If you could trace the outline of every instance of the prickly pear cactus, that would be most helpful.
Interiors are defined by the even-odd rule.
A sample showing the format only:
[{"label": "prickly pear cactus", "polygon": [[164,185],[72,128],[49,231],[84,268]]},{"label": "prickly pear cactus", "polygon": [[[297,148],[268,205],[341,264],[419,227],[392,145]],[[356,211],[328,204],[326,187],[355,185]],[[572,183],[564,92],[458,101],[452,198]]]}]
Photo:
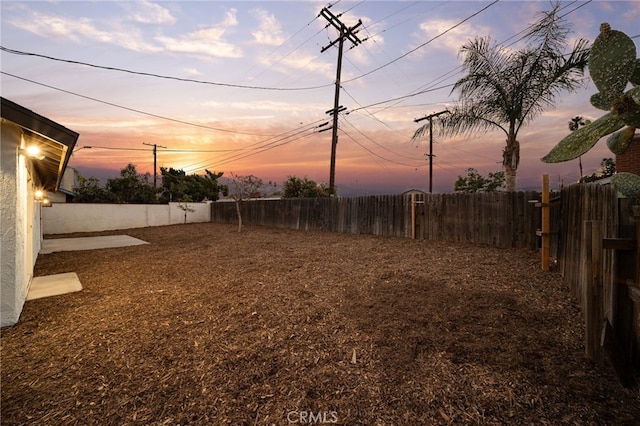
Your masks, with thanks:
[{"label": "prickly pear cactus", "polygon": [[636,58],[636,48],[632,39],[622,32],[612,29],[607,22],[600,25],[600,33],[591,47],[589,55],[589,69],[592,80],[602,96],[609,104],[613,104],[621,98],[629,80],[634,73]]},{"label": "prickly pear cactus", "polygon": [[[633,140],[636,129],[640,127],[640,58],[636,58],[636,46],[632,39],[621,31],[613,30],[607,22],[600,25],[600,33],[592,45],[589,55],[589,68],[591,77],[599,92],[593,95],[590,100],[591,104],[598,109],[609,111],[604,116],[573,132],[558,143],[541,161],[553,164],[574,159],[589,151],[602,137],[608,135],[607,146],[614,153],[621,156]],[[613,180],[623,194],[638,194],[634,197],[640,197],[640,177],[627,173],[620,173],[622,176]],[[627,91],[623,91],[630,82],[634,87]]]},{"label": "prickly pear cactus", "polygon": [[633,199],[640,200],[640,176],[632,173],[620,172],[612,176],[611,181],[624,196]]}]

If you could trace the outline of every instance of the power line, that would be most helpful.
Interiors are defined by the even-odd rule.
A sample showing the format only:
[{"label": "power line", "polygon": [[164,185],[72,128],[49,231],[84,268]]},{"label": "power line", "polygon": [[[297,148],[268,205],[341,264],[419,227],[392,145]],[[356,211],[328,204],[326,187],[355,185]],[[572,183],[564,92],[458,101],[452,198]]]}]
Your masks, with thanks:
[{"label": "power line", "polygon": [[184,167],[193,171],[201,170],[214,165],[219,166],[227,163],[231,161],[238,161],[284,145],[299,140],[317,133],[316,129],[320,128],[322,125],[313,125],[323,120],[317,120],[302,128],[298,128],[284,133],[276,138],[272,138],[252,144],[241,151],[246,151],[257,145],[262,144],[251,151],[247,153],[239,153],[219,159],[215,161],[204,160]]},{"label": "power line", "polygon": [[[446,30],[433,37],[429,40],[408,52],[393,60],[373,70],[361,75],[343,82],[346,83],[356,80],[379,70],[393,63],[394,63],[428,44],[464,23],[490,7],[500,0],[494,0],[494,1],[482,9],[469,16]],[[375,103],[365,106],[360,106],[360,107],[350,111],[351,112],[386,103],[397,101],[432,91],[454,86],[454,83],[447,85],[428,89],[410,93],[410,94]],[[459,66],[452,70],[438,77],[430,83],[421,86],[424,87],[428,84],[435,84],[435,81],[441,79],[451,73],[463,67]]]},{"label": "power line", "polygon": [[364,150],[370,155],[371,155],[378,164],[388,172],[391,173],[391,172],[387,166],[387,165],[382,162],[382,157],[372,151],[366,147],[357,140],[342,128],[339,130]]},{"label": "power line", "polygon": [[249,135],[258,136],[273,136],[271,135],[259,134],[255,133],[236,131],[198,124],[159,115],[128,107],[80,94],[43,83],[15,75],[1,70],[0,73],[9,76],[38,85],[69,94],[86,99],[122,109],[160,119],[196,127],[228,133]]},{"label": "power line", "polygon": [[346,83],[354,81],[369,75],[382,69],[392,64],[414,52],[420,49],[445,34],[461,25],[467,21],[478,15],[497,3],[500,0],[495,0],[483,8],[464,19],[441,33],[433,37],[429,40],[422,44],[387,63],[380,66],[366,73],[343,82]]},{"label": "power line", "polygon": [[219,167],[220,166],[228,163],[231,161],[238,161],[270,150],[293,142],[310,136],[316,132],[312,132],[305,135],[303,135],[295,139],[281,142],[282,143],[274,144],[269,146],[253,152],[248,153],[244,155],[233,158],[224,159],[220,161],[212,162],[205,166],[191,167],[188,166],[184,169],[191,169],[191,172],[204,169],[214,165]]},{"label": "power line", "polygon": [[347,90],[343,87],[341,87],[342,91],[350,98],[360,107],[362,107],[367,115],[374,120],[380,123],[386,127],[390,129],[391,129],[391,127],[378,118],[373,114],[366,110]]},{"label": "power line", "polygon": [[422,94],[434,91],[443,89],[449,87],[453,87],[454,83],[450,84],[437,87],[424,90],[418,92],[405,95],[374,103],[361,107],[350,110],[349,113],[354,112],[361,109],[364,109],[398,100],[409,98]]},{"label": "power line", "polygon": [[[318,120],[315,122],[313,122],[308,125],[284,132],[279,135],[263,140],[253,143],[247,146],[233,151],[246,151],[252,148],[257,147],[254,149],[260,149],[288,138],[292,137],[309,130],[312,130],[316,127],[306,128],[310,125],[312,125],[322,120]],[[210,160],[203,160],[188,166],[186,166],[191,168],[196,167],[195,171],[196,170],[203,168],[205,164],[211,164]],[[230,157],[223,158],[223,160],[231,159],[235,159],[239,156],[245,155],[241,153],[239,153]]]},{"label": "power line", "polygon": [[[242,149],[224,150],[201,150],[179,149],[163,149],[163,152],[174,153],[209,153],[230,152],[234,152]],[[135,148],[113,147],[91,145],[82,147],[80,148],[93,149],[120,150],[135,151],[149,151],[149,149],[141,148]]]},{"label": "power line", "polygon": [[[206,169],[214,165],[218,166],[235,160],[237,161],[302,139],[317,133],[316,129],[320,128],[324,124],[315,125],[324,120],[317,120],[304,126],[283,133],[274,138],[270,138],[263,141],[260,141],[243,148],[226,150],[198,150],[176,149],[164,149],[163,152],[194,153],[199,153],[208,152],[213,153],[218,152],[239,152],[233,155],[224,157],[216,161],[205,160],[182,167],[184,171],[190,173],[200,170]],[[121,151],[143,151],[148,152],[150,149],[140,148],[113,147],[90,145],[92,146],[84,146],[81,148],[90,148]],[[255,146],[262,144],[262,145],[247,153],[243,153],[237,151],[246,151]]]},{"label": "power line", "polygon": [[[405,99],[413,97],[422,94],[448,87],[454,86],[454,83],[429,89],[421,89],[429,85],[434,85],[441,81],[447,79],[450,74],[458,73],[463,67],[463,65],[459,65],[453,69],[442,74],[421,86],[417,91],[410,92],[410,94],[371,104],[350,110],[351,113],[361,109],[364,109],[383,104],[398,101],[396,104]],[[524,33],[536,24],[530,24],[527,27],[498,44],[503,44],[517,36]],[[580,8],[592,2],[592,0],[587,1],[582,3],[577,7],[564,14],[560,17],[565,17]],[[464,22],[462,21],[444,32],[439,34],[423,44],[427,44]],[[521,37],[509,44],[507,47],[512,45],[527,37],[522,35]],[[559,9],[561,11],[569,7],[577,1],[576,0],[568,5],[564,6]],[[364,75],[345,81],[348,82],[364,76]],[[389,109],[391,106],[385,108],[381,110]],[[465,21],[471,18],[468,16]],[[481,12],[483,10],[476,12],[476,14]],[[487,7],[493,5],[493,3],[488,6]],[[382,66],[390,65],[388,64]]]},{"label": "power line", "polygon": [[370,149],[365,146],[357,140],[351,135],[342,128],[338,129],[351,139],[358,145],[366,151],[371,155],[387,162],[408,167],[415,168],[423,167],[423,165],[413,165],[393,160],[382,156]]},{"label": "power line", "polygon": [[96,68],[127,73],[131,74],[158,78],[178,81],[233,88],[273,91],[302,91],[319,89],[329,87],[333,85],[332,83],[322,85],[305,87],[291,88],[274,87],[256,86],[214,82],[194,79],[177,77],[145,72],[135,71],[122,68],[98,65],[86,62],[58,58],[46,55],[29,52],[21,51],[0,46],[0,50],[4,51],[11,54],[37,57],[55,61],[86,66]]},{"label": "power line", "polygon": [[[254,81],[260,76],[287,57],[299,49],[303,45],[306,43],[312,38],[319,34],[323,30],[320,30],[307,39],[296,47],[290,52],[280,58],[265,69],[252,78],[250,81]],[[271,56],[306,28],[310,26],[314,21],[318,19],[318,16],[316,16],[303,27],[297,31],[283,42],[280,44],[266,56],[262,57],[262,60],[269,58]],[[246,74],[254,68],[255,64],[245,73]]]},{"label": "power line", "polygon": [[[103,66],[85,62],[58,58],[46,55],[29,52],[21,51],[0,46],[1,50],[12,54],[38,57],[56,61],[82,65],[103,69],[166,79],[204,84],[249,89],[293,91],[294,90],[309,90],[323,88],[331,86],[332,84],[298,88],[281,88],[254,86],[212,82],[200,80],[167,76],[154,73],[150,73],[134,71],[121,68]],[[408,52],[366,73],[348,80],[344,81],[344,83],[356,80],[373,73],[403,58],[421,48],[479,14],[499,1],[495,0],[493,2],[446,30],[431,39]],[[235,132],[227,130],[214,128],[207,126],[198,125],[151,114],[91,98],[71,92],[66,92],[71,94],[126,109],[160,118],[181,122],[181,123],[221,131],[243,134],[242,132]],[[63,90],[22,78],[27,81],[37,84],[63,91]],[[401,97],[386,102],[402,99]],[[425,92],[417,92],[420,94]],[[21,78],[13,75],[16,78]],[[8,75],[12,74],[4,73]]]},{"label": "power line", "polygon": [[[395,152],[374,140],[374,139],[368,136],[361,131],[355,126],[345,117],[341,118],[345,123],[349,124],[352,128],[362,136],[374,144],[390,153],[409,160],[418,160],[415,158],[406,156]],[[416,167],[406,164],[402,164],[407,166]],[[396,164],[401,164],[400,162]],[[393,160],[388,160],[391,161]]]},{"label": "power line", "polygon": [[[193,173],[199,170],[203,170],[209,168],[214,165],[218,166],[229,163],[230,161],[239,160],[256,155],[281,146],[303,139],[316,133],[315,131],[308,132],[321,126],[313,126],[315,127],[306,128],[302,130],[297,129],[296,133],[286,136],[282,136],[281,138],[265,144],[258,148],[248,153],[240,153],[220,159],[216,161],[206,160],[182,167],[186,173]],[[108,147],[104,146],[98,146],[90,145],[81,148],[92,148],[121,151],[150,151],[149,149],[141,148]],[[218,152],[213,150],[208,151],[198,150],[175,150],[167,149],[162,152]],[[228,152],[237,151],[246,151],[248,147],[235,150],[227,150]]]}]

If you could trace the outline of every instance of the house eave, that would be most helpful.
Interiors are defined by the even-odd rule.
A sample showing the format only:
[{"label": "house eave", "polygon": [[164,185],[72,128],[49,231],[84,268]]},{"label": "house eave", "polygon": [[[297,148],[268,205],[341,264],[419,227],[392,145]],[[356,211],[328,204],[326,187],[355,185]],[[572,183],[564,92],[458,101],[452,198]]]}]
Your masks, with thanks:
[{"label": "house eave", "polygon": [[47,190],[58,191],[62,177],[78,138],[79,134],[47,118],[4,98],[1,98],[1,114],[2,118],[11,122],[20,127],[26,137],[37,140],[43,152],[45,159],[34,161],[34,168],[37,173],[42,187]]}]

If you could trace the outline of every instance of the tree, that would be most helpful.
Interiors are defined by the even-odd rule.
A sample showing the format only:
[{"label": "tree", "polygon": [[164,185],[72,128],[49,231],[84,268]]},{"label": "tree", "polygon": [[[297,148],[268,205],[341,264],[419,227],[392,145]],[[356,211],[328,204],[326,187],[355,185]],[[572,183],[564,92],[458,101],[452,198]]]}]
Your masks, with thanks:
[{"label": "tree", "polygon": [[[569,129],[572,133],[573,132],[577,130],[582,126],[586,125],[588,121],[585,121],[582,116],[577,116],[573,118],[568,122]],[[579,161],[579,166],[580,178],[584,177],[583,176],[583,169],[581,160],[581,156],[578,157]]]},{"label": "tree", "polygon": [[600,168],[597,172],[590,175],[584,176],[580,178],[579,183],[587,183],[592,182],[609,177],[613,176],[616,172],[616,167],[615,160],[611,158],[603,158],[600,164]]},{"label": "tree", "polygon": [[230,196],[234,199],[236,206],[236,211],[238,218],[238,232],[241,232],[242,226],[241,204],[244,200],[258,196],[259,198],[260,194],[259,190],[263,185],[263,181],[255,176],[251,175],[244,176],[231,173],[231,181]]},{"label": "tree", "polygon": [[608,177],[613,176],[616,172],[616,164],[614,159],[612,158],[604,158],[601,162],[600,164],[603,177]]},{"label": "tree", "polygon": [[133,164],[129,164],[121,170],[119,178],[108,179],[106,189],[115,195],[117,202],[126,203],[156,203],[157,199],[156,195],[157,191],[150,182],[150,174],[138,174]]},{"label": "tree", "polygon": [[88,178],[78,175],[78,181],[77,185],[73,187],[74,195],[73,201],[80,203],[109,203],[116,202],[117,200],[116,196],[111,192],[100,186],[100,180],[95,177],[90,177]]},{"label": "tree", "polygon": [[505,180],[505,175],[503,171],[499,171],[494,173],[489,173],[487,177],[481,176],[475,168],[467,168],[467,176],[465,177],[459,175],[454,184],[454,191],[457,192],[469,193],[482,192],[495,192],[500,188],[504,188]]},{"label": "tree", "polygon": [[295,176],[288,176],[288,178],[283,185],[283,198],[308,198],[329,197],[329,192],[325,184],[319,184],[312,180],[305,177],[301,179]]},{"label": "tree", "polygon": [[[464,57],[463,67],[469,74],[457,81],[451,92],[459,92],[460,99],[449,110],[450,114],[440,115],[437,120],[443,135],[451,135],[498,129],[506,134],[506,145],[503,151],[503,166],[506,178],[507,191],[516,191],[516,174],[520,159],[520,144],[517,138],[520,129],[553,104],[556,96],[563,91],[574,91],[581,83],[588,56],[587,40],[580,39],[575,43],[571,52],[565,55],[566,41],[570,28],[560,15],[560,4],[556,3],[551,11],[543,13],[542,18],[524,35],[528,46],[517,51],[492,43],[490,37],[477,37],[462,46],[461,51]],[[413,136],[414,140],[429,133],[428,124],[418,129]]]},{"label": "tree", "polygon": [[183,170],[161,167],[162,181],[162,187],[161,202],[168,202],[197,201],[208,200],[215,201],[219,199],[219,194],[228,195],[228,186],[218,183],[218,179],[223,176],[222,172],[216,173],[205,170],[205,176],[195,174],[187,175]]},{"label": "tree", "polygon": [[182,210],[184,213],[184,222],[186,225],[187,221],[187,214],[190,212],[194,212],[197,210],[189,206],[188,201],[190,200],[186,199],[182,199],[184,200],[178,204],[178,208]]}]

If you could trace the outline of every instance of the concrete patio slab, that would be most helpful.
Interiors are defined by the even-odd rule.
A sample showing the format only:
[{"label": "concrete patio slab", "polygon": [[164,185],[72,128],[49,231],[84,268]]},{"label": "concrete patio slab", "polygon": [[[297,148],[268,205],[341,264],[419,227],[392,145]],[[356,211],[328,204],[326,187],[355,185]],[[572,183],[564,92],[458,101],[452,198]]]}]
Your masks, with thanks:
[{"label": "concrete patio slab", "polygon": [[62,251],[89,250],[107,248],[123,247],[135,245],[148,244],[147,242],[138,239],[127,235],[115,235],[111,236],[84,237],[74,238],[46,239],[42,241],[40,254],[47,254]]},{"label": "concrete patio slab", "polygon": [[82,290],[82,286],[77,274],[72,272],[73,273],[66,273],[46,276],[36,277],[33,278],[26,298],[27,301],[51,296],[59,295]]}]

